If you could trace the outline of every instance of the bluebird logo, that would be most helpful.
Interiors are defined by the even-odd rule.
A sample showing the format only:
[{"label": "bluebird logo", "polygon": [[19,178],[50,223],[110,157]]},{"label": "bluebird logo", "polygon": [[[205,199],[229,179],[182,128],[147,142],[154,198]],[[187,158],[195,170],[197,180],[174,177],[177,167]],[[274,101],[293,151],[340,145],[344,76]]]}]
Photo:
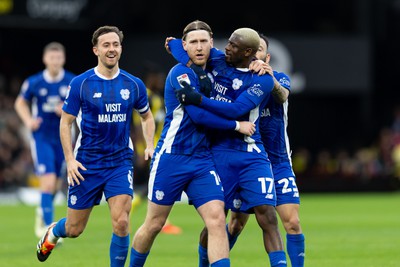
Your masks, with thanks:
[{"label": "bluebird logo", "polygon": [[158,189],[155,193],[157,201],[158,200],[162,200],[164,197],[164,192],[159,190]]}]

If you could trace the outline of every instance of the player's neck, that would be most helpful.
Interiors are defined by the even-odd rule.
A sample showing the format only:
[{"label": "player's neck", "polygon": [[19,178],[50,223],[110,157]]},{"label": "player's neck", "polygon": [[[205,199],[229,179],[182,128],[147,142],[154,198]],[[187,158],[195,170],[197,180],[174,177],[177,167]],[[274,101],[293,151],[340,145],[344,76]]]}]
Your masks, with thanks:
[{"label": "player's neck", "polygon": [[102,75],[105,77],[110,79],[114,77],[117,72],[118,72],[119,68],[118,64],[117,64],[113,67],[112,68],[108,68],[103,65],[99,64],[97,67],[97,71]]}]

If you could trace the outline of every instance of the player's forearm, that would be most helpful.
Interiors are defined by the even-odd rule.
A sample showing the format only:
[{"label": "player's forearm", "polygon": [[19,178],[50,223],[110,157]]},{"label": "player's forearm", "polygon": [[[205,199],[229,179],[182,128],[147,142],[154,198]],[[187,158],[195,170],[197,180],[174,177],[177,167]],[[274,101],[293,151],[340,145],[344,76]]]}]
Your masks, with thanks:
[{"label": "player's forearm", "polygon": [[30,128],[30,122],[32,119],[30,109],[26,101],[19,96],[16,100],[14,106],[14,110],[15,108],[16,112],[24,124],[27,128]]},{"label": "player's forearm", "polygon": [[185,109],[189,115],[192,120],[197,124],[210,128],[226,130],[234,130],[238,127],[236,121],[227,119],[223,117],[217,115],[209,111],[199,107],[191,105],[185,107]]},{"label": "player's forearm", "polygon": [[289,94],[289,90],[280,85],[280,84],[274,77],[274,86],[271,92],[271,94],[276,102],[282,104],[288,99]]},{"label": "player's forearm", "polygon": [[72,123],[69,123],[62,115],[60,122],[60,137],[63,150],[65,159],[66,161],[67,162],[74,159],[74,157],[72,149],[72,136],[71,132],[72,128]]},{"label": "player's forearm", "polygon": [[200,106],[218,115],[228,119],[232,119],[236,120],[248,112],[255,107],[255,104],[248,100],[243,97],[239,97],[236,102],[230,103],[207,98],[204,97],[202,101]]},{"label": "player's forearm", "polygon": [[150,110],[144,117],[141,117],[141,122],[143,134],[144,138],[146,142],[146,146],[149,148],[154,148],[154,141],[155,127],[155,123],[154,118]]}]

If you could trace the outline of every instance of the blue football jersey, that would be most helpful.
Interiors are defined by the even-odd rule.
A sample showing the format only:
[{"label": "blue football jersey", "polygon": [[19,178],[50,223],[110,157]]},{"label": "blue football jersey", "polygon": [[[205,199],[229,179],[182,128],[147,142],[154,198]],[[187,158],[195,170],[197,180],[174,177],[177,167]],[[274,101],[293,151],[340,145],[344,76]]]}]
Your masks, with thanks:
[{"label": "blue football jersey", "polygon": [[31,102],[32,108],[32,117],[41,118],[42,122],[39,128],[31,134],[36,138],[40,138],[49,141],[55,140],[59,142],[60,138],[59,133],[60,117],[55,112],[57,106],[65,100],[69,84],[75,76],[74,74],[68,71],[64,70],[59,73],[58,77],[52,79],[47,70],[44,70],[27,78],[22,84],[20,93],[25,100]]},{"label": "blue football jersey", "polygon": [[75,158],[87,168],[96,169],[119,166],[127,164],[132,164],[133,156],[133,145],[130,136],[130,125],[132,121],[132,115],[134,108],[141,114],[146,112],[149,108],[148,100],[145,86],[142,80],[120,69],[112,79],[108,79],[99,73],[96,67],[85,72],[72,80],[68,94],[63,106],[63,110],[68,113],[77,117],[77,125],[79,129],[79,134],[75,148]]},{"label": "blue football jersey", "polygon": [[242,121],[250,121],[256,124],[256,131],[251,137],[243,135],[237,132],[229,131],[214,131],[211,135],[213,148],[225,148],[234,149],[242,151],[264,151],[260,134],[259,127],[260,112],[269,100],[271,91],[273,87],[273,78],[269,75],[264,75],[260,76],[247,69],[234,68],[225,62],[225,56],[223,52],[213,48],[207,65],[207,69],[211,75],[211,78],[213,83],[212,100],[203,100],[202,106],[209,108],[216,114]]},{"label": "blue football jersey", "polygon": [[[288,99],[282,104],[278,103],[271,97],[263,110],[262,110],[260,122],[260,129],[262,140],[267,151],[270,159],[273,164],[291,160],[290,153],[291,155],[289,140],[287,133],[288,117]],[[274,76],[283,87],[290,90],[290,79],[285,73],[274,71]]]},{"label": "blue football jersey", "polygon": [[218,129],[228,130],[234,132],[236,124],[234,120],[230,120],[217,116],[211,112],[192,105],[184,106],[179,102],[174,91],[181,88],[180,82],[185,81],[195,90],[200,91],[200,86],[198,78],[195,72],[183,64],[179,63],[172,68],[167,76],[165,85],[164,98],[166,111],[166,115],[161,136],[156,148],[156,152],[165,153],[192,155],[195,151],[198,152],[209,151],[209,141],[206,135],[206,128],[210,127]]}]

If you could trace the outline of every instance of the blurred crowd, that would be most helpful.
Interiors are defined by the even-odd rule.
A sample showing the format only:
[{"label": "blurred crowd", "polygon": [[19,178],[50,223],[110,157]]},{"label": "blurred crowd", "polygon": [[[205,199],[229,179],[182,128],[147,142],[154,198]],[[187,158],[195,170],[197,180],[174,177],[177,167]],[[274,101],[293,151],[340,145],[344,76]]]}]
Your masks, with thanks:
[{"label": "blurred crowd", "polygon": [[[308,181],[317,181],[323,182],[328,180],[343,181],[349,181],[361,184],[378,179],[382,180],[387,179],[400,181],[400,106],[394,110],[392,123],[381,130],[375,141],[370,145],[353,151],[343,148],[335,150],[325,149],[315,152],[311,152],[305,147],[294,147],[292,157],[294,170],[297,176],[300,187]],[[31,186],[34,179],[33,168],[29,145],[29,134],[15,112],[13,104],[22,84],[22,79],[16,76],[8,80],[0,74],[0,191],[11,190],[21,186]]]},{"label": "blurred crowd", "polygon": [[33,176],[33,165],[29,145],[29,133],[25,128],[14,110],[14,101],[19,92],[22,83],[22,79],[18,77],[14,77],[8,80],[0,74],[0,190],[9,190],[19,186],[26,186],[29,178]]},{"label": "blurred crowd", "polygon": [[345,148],[340,148],[336,150],[323,149],[314,154],[305,148],[299,148],[292,154],[293,166],[299,181],[306,180],[318,180],[322,182],[327,181],[335,181],[342,180],[343,183],[350,182],[360,185],[369,183],[372,184],[372,181],[383,180],[388,181],[387,188],[398,189],[400,185],[400,106],[394,109],[392,124],[380,129],[379,134],[373,143],[368,146],[359,148],[354,151],[350,151]]}]

